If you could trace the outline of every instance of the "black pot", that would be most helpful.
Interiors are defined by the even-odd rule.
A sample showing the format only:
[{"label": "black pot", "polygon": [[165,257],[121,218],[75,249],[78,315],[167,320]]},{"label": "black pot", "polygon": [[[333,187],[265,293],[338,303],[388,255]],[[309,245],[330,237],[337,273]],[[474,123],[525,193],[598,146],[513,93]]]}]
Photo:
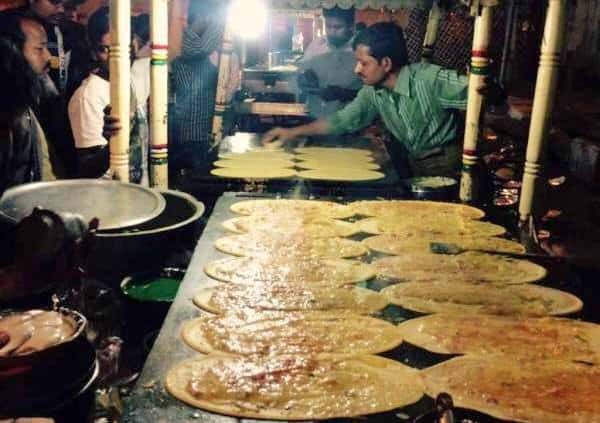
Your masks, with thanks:
[{"label": "black pot", "polygon": [[163,277],[175,279],[181,281],[185,274],[185,270],[173,268],[166,268],[155,271],[151,271],[139,273],[125,277],[120,284],[121,291],[125,299],[125,303],[127,316],[127,324],[130,340],[139,343],[147,334],[160,328],[173,301],[163,300],[156,300],[142,301],[131,296],[126,293],[127,289],[133,285],[138,284],[143,284],[148,281],[159,277]]},{"label": "black pot", "polygon": [[[73,319],[77,325],[75,333],[67,340],[43,350],[17,356],[5,357],[0,358],[0,372],[8,370],[16,368],[40,368],[48,365],[48,363],[52,363],[60,361],[72,354],[78,353],[82,343],[87,343],[85,336],[85,331],[87,324],[87,319],[78,312],[64,308],[60,308],[59,312]],[[0,313],[0,317],[6,317],[10,315],[23,312],[21,311],[10,310]]]},{"label": "black pot", "polygon": [[200,232],[199,220],[204,212],[204,205],[189,194],[171,190],[161,191],[166,200],[165,210],[156,218],[150,221],[132,228],[110,231],[100,231],[95,235],[87,265],[87,269],[89,273],[100,278],[109,277],[114,280],[120,280],[126,275],[147,270],[153,268],[160,267],[173,247],[182,243],[193,245],[199,236]]},{"label": "black pot", "polygon": [[411,197],[412,198],[418,200],[440,201],[449,202],[454,201],[458,198],[459,190],[459,185],[457,181],[451,178],[442,178],[447,180],[445,185],[435,187],[420,183],[418,181],[426,178],[412,178],[403,180],[402,184]]},{"label": "black pot", "polygon": [[[73,310],[60,309],[61,312],[74,319],[77,324],[77,330],[69,340],[43,350],[19,356],[0,358],[0,416],[7,417],[29,416],[82,416],[89,413],[92,405],[89,400],[89,393],[98,373],[95,350],[85,337],[86,318]],[[65,417],[56,421],[70,421]],[[4,316],[13,312],[3,312]]]}]

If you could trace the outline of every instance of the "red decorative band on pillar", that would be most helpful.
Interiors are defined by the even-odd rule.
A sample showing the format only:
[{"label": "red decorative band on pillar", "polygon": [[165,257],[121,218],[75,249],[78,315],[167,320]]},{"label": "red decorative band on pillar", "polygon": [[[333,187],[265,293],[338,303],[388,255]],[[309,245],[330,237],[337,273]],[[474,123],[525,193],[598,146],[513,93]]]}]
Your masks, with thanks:
[{"label": "red decorative band on pillar", "polygon": [[487,58],[488,56],[488,51],[486,50],[473,50],[471,54],[472,54],[472,57],[478,57]]},{"label": "red decorative band on pillar", "polygon": [[164,50],[168,50],[168,45],[156,44],[151,44],[151,49],[155,49],[160,50],[160,49]]},{"label": "red decorative band on pillar", "polygon": [[162,149],[167,149],[168,147],[168,145],[166,144],[161,144],[159,145],[151,145],[151,149],[155,150]]},{"label": "red decorative band on pillar", "polygon": [[463,151],[463,155],[472,156],[476,156],[477,154],[476,150],[464,149]]}]

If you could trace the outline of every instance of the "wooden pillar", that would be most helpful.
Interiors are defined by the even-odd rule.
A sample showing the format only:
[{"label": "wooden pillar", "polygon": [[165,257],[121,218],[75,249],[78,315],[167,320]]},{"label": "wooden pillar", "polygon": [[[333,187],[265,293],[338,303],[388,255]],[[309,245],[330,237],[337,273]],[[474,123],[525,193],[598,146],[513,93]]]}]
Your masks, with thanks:
[{"label": "wooden pillar", "polygon": [[537,201],[536,197],[545,186],[542,176],[541,178],[546,149],[546,142],[553,110],[561,55],[565,39],[566,15],[566,6],[567,0],[549,0],[543,37],[541,47],[541,53],[538,71],[529,132],[522,190],[519,207],[521,221],[527,221],[530,216],[536,216],[539,211],[536,207]]},{"label": "wooden pillar", "polygon": [[109,56],[110,78],[110,101],[112,108],[112,115],[120,118],[121,131],[110,139],[109,143],[110,155],[110,167],[114,178],[123,182],[129,182],[129,147],[130,125],[130,59],[131,29],[131,0],[113,0],[110,4],[110,21],[111,43]]},{"label": "wooden pillar", "polygon": [[226,21],[225,27],[221,52],[220,53],[218,82],[215,103],[215,113],[214,113],[212,129],[213,142],[217,143],[221,141],[223,137],[223,131],[224,115],[228,108],[227,88],[230,75],[231,58],[233,49],[233,34],[231,26],[230,19]]},{"label": "wooden pillar", "polygon": [[464,202],[474,201],[474,194],[477,190],[473,176],[472,170],[479,160],[477,149],[484,97],[478,91],[489,72],[489,60],[488,47],[491,34],[492,16],[492,6],[487,5],[475,7],[476,12],[471,65],[469,78],[467,111],[466,111],[465,134],[463,150],[463,166],[460,190],[460,199]]},{"label": "wooden pillar", "polygon": [[423,44],[422,57],[422,61],[430,62],[433,55],[433,51],[434,45],[436,41],[439,29],[441,18],[441,11],[437,1],[434,1],[430,10],[429,15],[428,22],[425,35]]},{"label": "wooden pillar", "polygon": [[152,47],[151,68],[151,87],[150,106],[151,124],[150,173],[151,186],[163,189],[168,189],[168,27],[168,0],[152,0],[151,7],[151,43]]}]

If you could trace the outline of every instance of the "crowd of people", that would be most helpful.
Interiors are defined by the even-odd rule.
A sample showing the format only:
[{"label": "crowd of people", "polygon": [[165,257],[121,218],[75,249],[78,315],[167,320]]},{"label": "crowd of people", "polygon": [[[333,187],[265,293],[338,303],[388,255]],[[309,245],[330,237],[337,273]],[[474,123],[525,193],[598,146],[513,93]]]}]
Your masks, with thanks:
[{"label": "crowd of people", "polygon": [[[109,53],[111,42],[109,8],[102,7],[95,11],[84,26],[72,20],[73,4],[81,0],[30,0],[27,7],[0,12],[0,193],[12,186],[35,181],[46,181],[65,178],[97,178],[105,176],[109,167],[108,137],[118,125],[107,128],[106,113],[110,110]],[[212,140],[210,134],[218,72],[218,48],[222,40],[224,9],[218,0],[191,2],[188,16],[189,24],[185,31],[182,55],[171,63],[171,90],[178,101],[175,110],[171,110],[173,129],[172,160],[175,166],[191,167],[206,160],[203,151],[207,151]],[[130,181],[143,184],[148,184],[148,103],[150,91],[149,15],[132,17],[131,86]],[[231,77],[231,96],[240,80]],[[232,74],[239,75],[239,66]]]},{"label": "crowd of people", "polygon": [[[11,186],[33,181],[78,177],[97,178],[105,175],[109,167],[108,136],[119,130],[119,125],[105,115],[110,111],[109,54],[111,39],[108,7],[103,7],[94,12],[84,26],[70,20],[70,7],[79,0],[30,0],[27,8],[0,12],[0,192]],[[466,108],[468,78],[455,71],[422,62],[410,64],[404,34],[395,23],[378,23],[368,27],[355,25],[355,10],[336,8],[323,10],[327,35],[313,40],[298,64],[298,87],[305,93],[312,123],[296,128],[275,128],[264,137],[265,143],[277,139],[284,141],[300,136],[350,133],[363,129],[379,119],[395,140],[393,153],[404,160],[406,169],[415,175],[454,175],[460,164],[460,118],[453,110]],[[170,63],[170,94],[173,106],[169,113],[170,136],[169,141],[170,167],[207,169],[213,149],[212,124],[218,78],[219,48],[222,42],[226,12],[224,2],[218,0],[190,1],[180,55]],[[150,93],[149,20],[146,14],[132,20],[131,85],[130,181],[148,184],[148,101]],[[226,92],[230,99],[240,85],[239,60],[234,53]]]}]

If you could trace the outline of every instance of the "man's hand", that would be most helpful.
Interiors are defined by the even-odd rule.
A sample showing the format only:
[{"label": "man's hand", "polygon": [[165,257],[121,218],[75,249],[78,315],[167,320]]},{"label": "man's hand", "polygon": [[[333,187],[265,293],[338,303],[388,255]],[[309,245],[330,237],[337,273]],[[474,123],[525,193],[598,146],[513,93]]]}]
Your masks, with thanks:
[{"label": "man's hand", "polygon": [[105,139],[110,140],[111,137],[118,134],[121,129],[120,121],[118,117],[111,116],[112,109],[110,105],[104,109],[104,121],[103,130],[102,134]]},{"label": "man's hand", "polygon": [[272,129],[263,135],[261,142],[267,147],[277,147],[286,142],[293,140],[297,136],[292,128],[285,128],[277,127]]},{"label": "man's hand", "polygon": [[505,104],[507,99],[506,93],[503,87],[491,76],[487,76],[484,81],[483,85],[479,87],[477,91],[482,95],[486,97],[487,104],[495,106],[500,106]]}]

